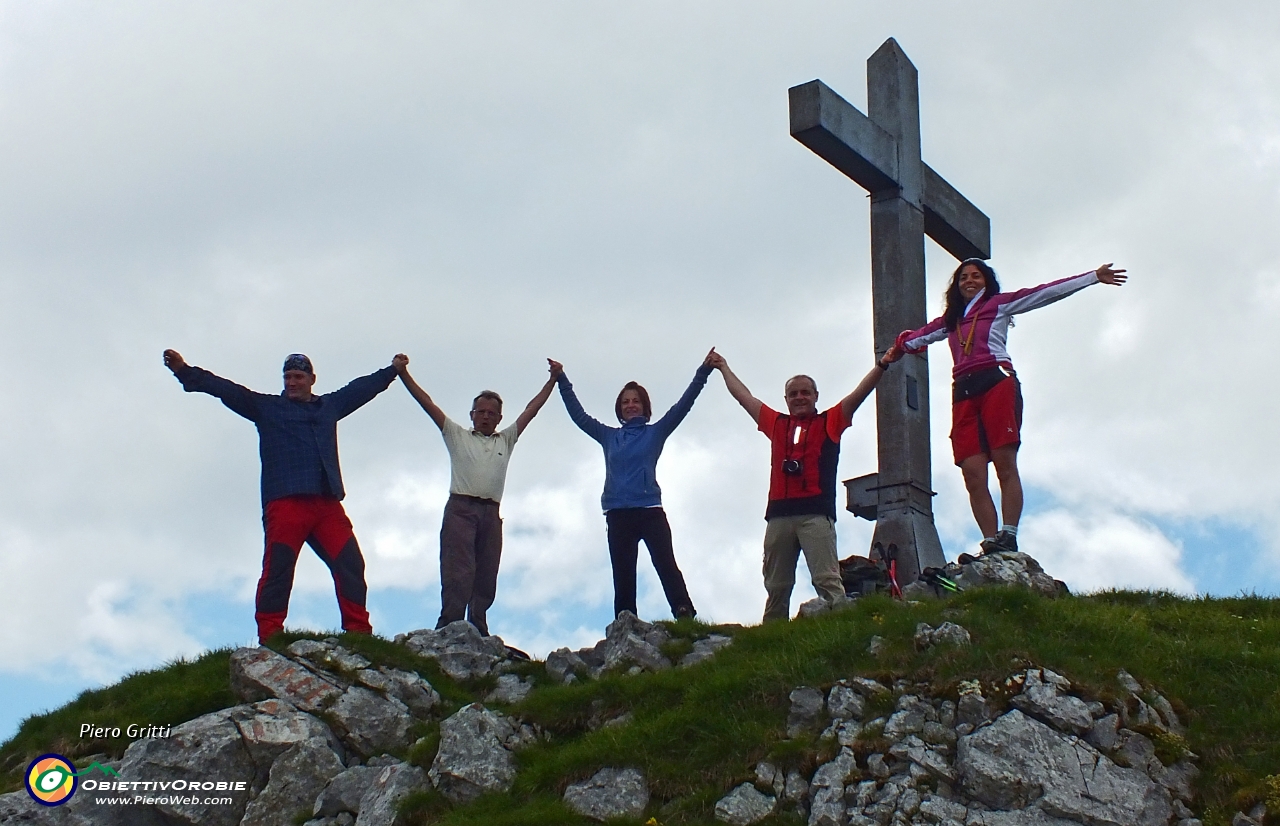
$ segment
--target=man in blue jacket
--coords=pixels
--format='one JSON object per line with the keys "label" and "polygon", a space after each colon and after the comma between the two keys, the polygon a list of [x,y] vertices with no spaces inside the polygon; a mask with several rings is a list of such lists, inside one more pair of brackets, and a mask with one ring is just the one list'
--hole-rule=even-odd
{"label": "man in blue jacket", "polygon": [[257,587],[255,616],[260,643],[283,629],[297,558],[303,543],[308,543],[329,568],[334,581],[344,631],[372,634],[366,603],[365,564],[341,501],[345,495],[338,460],[336,423],[385,390],[396,377],[397,364],[407,363],[407,356],[397,355],[390,366],[358,379],[331,393],[318,396],[311,392],[317,378],[307,355],[291,354],[283,364],[283,392],[279,395],[257,393],[187,362],[173,349],[163,351],[164,362],[187,392],[202,392],[219,398],[227,408],[256,424],[259,433],[265,548],[262,573]]}

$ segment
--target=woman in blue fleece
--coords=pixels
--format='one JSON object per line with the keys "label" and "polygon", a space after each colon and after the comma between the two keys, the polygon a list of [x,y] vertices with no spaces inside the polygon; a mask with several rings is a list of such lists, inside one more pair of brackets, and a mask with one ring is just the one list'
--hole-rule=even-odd
{"label": "woman in blue fleece", "polygon": [[[674,556],[670,527],[661,503],[661,491],[656,479],[656,465],[668,437],[687,415],[710,375],[713,349],[698,369],[691,384],[674,406],[657,422],[650,424],[652,409],[647,391],[635,381],[627,383],[617,397],[614,411],[622,427],[610,427],[586,414],[566,375],[561,371],[558,381],[561,396],[573,423],[603,446],[607,474],[601,501],[606,518],[608,542],[615,590],[615,616],[626,610],[636,614],[636,578],[639,541],[645,542],[675,619],[697,616]],[[562,366],[550,360],[553,369]]]}

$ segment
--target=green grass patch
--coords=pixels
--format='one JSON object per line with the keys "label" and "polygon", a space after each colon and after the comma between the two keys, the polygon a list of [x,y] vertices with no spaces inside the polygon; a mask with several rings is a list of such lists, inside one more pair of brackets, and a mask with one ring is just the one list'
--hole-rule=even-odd
{"label": "green grass patch", "polygon": [[[7,792],[23,788],[22,774],[31,760],[44,753],[54,752],[72,759],[102,754],[118,759],[135,737],[128,734],[129,726],[175,726],[204,714],[235,705],[237,701],[229,687],[229,648],[209,652],[194,660],[178,660],[152,671],[134,673],[108,687],[85,691],[68,704],[48,713],[33,715],[24,720],[15,736],[0,747],[0,791]],[[107,737],[79,736],[83,723],[112,730]]]}

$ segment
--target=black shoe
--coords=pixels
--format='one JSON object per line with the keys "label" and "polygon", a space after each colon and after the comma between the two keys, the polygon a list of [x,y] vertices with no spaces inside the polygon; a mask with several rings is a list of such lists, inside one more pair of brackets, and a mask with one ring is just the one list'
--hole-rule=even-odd
{"label": "black shoe", "polygon": [[691,619],[696,617],[696,610],[690,605],[686,606],[681,606],[673,609],[673,616],[676,620],[687,619]]}
{"label": "black shoe", "polygon": [[980,543],[983,549],[983,554],[999,552],[1017,552],[1018,548],[1016,535],[1003,530],[1001,530],[993,538],[985,539]]}

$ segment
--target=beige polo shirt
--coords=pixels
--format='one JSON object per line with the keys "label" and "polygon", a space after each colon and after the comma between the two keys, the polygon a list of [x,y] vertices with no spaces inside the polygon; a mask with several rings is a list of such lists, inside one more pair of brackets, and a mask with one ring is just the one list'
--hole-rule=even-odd
{"label": "beige polo shirt", "polygon": [[451,493],[489,499],[495,502],[501,502],[510,455],[518,438],[518,425],[514,424],[489,436],[485,436],[472,429],[464,427],[446,417],[442,432],[445,445],[451,460]]}

